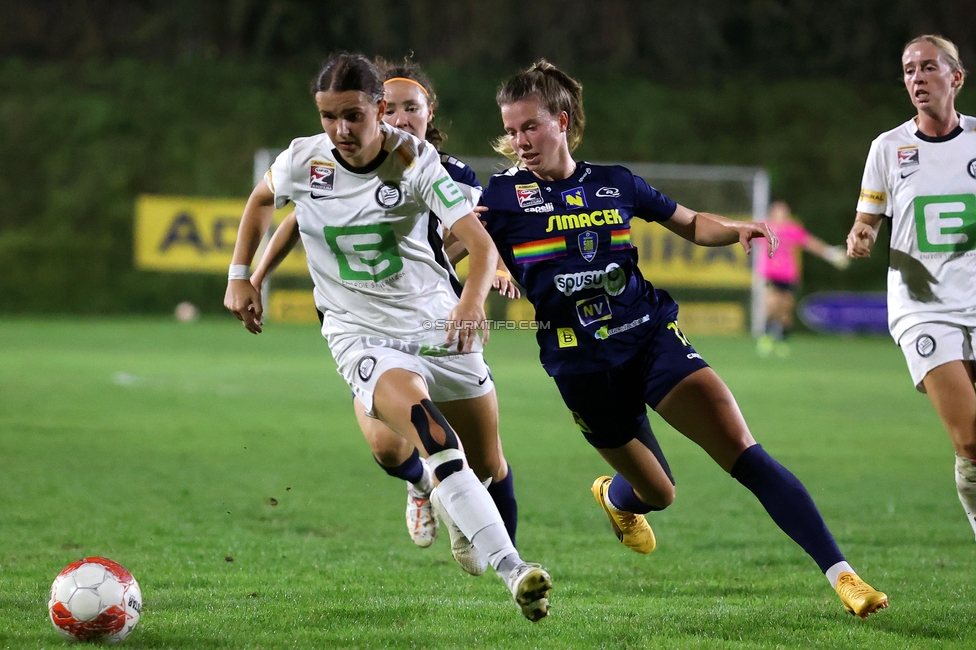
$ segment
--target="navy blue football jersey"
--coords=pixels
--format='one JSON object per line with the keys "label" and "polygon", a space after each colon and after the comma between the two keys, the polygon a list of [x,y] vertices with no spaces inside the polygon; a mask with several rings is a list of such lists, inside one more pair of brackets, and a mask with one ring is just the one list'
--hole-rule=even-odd
{"label": "navy blue football jersey", "polygon": [[492,176],[481,201],[489,210],[482,216],[501,256],[535,308],[541,360],[549,375],[592,372],[612,367],[631,357],[658,317],[657,295],[638,270],[638,253],[630,240],[630,221],[634,216],[650,221],[666,221],[675,213],[676,203],[621,166],[601,166],[579,161],[571,177],[557,182],[543,181],[527,170],[515,168]]}

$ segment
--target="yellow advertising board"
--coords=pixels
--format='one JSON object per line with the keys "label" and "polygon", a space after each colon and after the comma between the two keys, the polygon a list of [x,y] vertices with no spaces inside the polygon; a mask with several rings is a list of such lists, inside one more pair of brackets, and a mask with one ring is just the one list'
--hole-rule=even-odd
{"label": "yellow advertising board", "polygon": [[[180,272],[226,273],[231,260],[241,215],[247,200],[237,199],[208,199],[188,197],[142,195],[137,199],[134,230],[135,264],[138,269]],[[308,275],[304,251],[299,244],[277,269],[276,274],[293,275]],[[274,223],[279,224],[293,207],[289,206],[274,213]]]}
{"label": "yellow advertising board", "polygon": [[314,301],[314,296],[311,291],[293,290],[273,290],[270,294],[266,312],[268,319],[275,322],[300,323],[319,323],[318,315]]}
{"label": "yellow advertising board", "polygon": [[666,289],[670,287],[731,288],[750,289],[752,282],[752,268],[751,259],[738,244],[722,247],[702,247],[685,240],[658,224],[649,223],[639,219],[631,219],[631,243],[638,248],[640,269],[645,278],[657,287]]}

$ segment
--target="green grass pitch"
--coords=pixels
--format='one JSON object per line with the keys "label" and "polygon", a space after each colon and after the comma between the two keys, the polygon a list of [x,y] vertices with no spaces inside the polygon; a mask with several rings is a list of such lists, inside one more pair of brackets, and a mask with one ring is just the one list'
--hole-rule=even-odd
{"label": "green grass pitch", "polygon": [[514,470],[520,506],[519,546],[525,558],[546,565],[555,583],[550,617],[534,625],[523,619],[495,575],[470,578],[451,560],[446,536],[429,549],[414,548],[403,527],[404,486],[376,469],[354,422],[348,393],[316,328],[271,324],[261,336],[250,336],[230,317],[189,324],[151,320],[0,320],[0,648],[64,648],[46,615],[49,584],[64,565],[86,555],[105,555],[129,567],[143,588],[143,620],[123,646],[131,648],[976,648],[976,544],[954,492],[951,445],[926,399],[913,390],[899,350],[887,339],[795,338],[790,358],[759,360],[748,339],[692,338],[693,343],[730,385],[758,441],[805,482],[853,566],[891,599],[891,607],[863,622],[848,615],[812,561],[769,520],[754,497],[712,463],[702,451],[652,416],[652,422],[676,475],[678,496],[672,508],[650,517],[660,545],[653,555],[639,556],[619,545],[589,492],[590,482],[608,469],[582,438],[540,366],[531,333],[495,332],[487,351],[498,386],[505,450]]}

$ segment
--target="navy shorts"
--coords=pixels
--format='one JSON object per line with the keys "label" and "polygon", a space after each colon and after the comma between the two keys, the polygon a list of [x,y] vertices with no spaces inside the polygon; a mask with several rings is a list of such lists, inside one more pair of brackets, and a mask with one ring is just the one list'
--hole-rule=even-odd
{"label": "navy shorts", "polygon": [[598,372],[560,375],[553,377],[565,403],[588,442],[596,448],[618,448],[636,437],[646,419],[646,405],[653,409],[684,378],[708,365],[678,329],[675,310],[672,318],[662,318],[648,333],[644,342],[634,355],[618,366]]}

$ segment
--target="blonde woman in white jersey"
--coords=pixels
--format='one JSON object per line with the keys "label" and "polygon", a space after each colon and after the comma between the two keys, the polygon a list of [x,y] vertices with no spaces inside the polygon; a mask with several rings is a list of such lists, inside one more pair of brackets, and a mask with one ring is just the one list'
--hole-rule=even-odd
{"label": "blonde woman in white jersey", "polygon": [[[505,582],[526,617],[536,622],[548,614],[549,575],[539,566],[522,561],[489,494],[468,465],[458,437],[436,404],[455,402],[472,411],[490,407],[487,397],[494,385],[485,374],[478,330],[485,321],[484,302],[495,276],[497,253],[468,201],[445,170],[434,147],[381,121],[386,108],[383,84],[376,66],[360,54],[337,54],[327,62],[311,88],[325,134],[295,139],[251,194],[243,215],[230,270],[225,304],[251,332],[259,333],[262,310],[260,295],[248,279],[250,263],[275,209],[292,200],[313,281],[316,306],[323,315],[322,331],[343,377],[369,413],[424,452],[439,484],[434,494],[441,507]],[[470,253],[469,276],[459,299],[453,289],[448,270],[438,264],[427,236],[431,209]]]}
{"label": "blonde woman in white jersey", "polygon": [[872,144],[865,168],[855,222],[847,238],[848,254],[855,258],[870,257],[883,216],[892,218],[888,288],[889,329],[904,353],[914,385],[920,392],[927,393],[952,441],[955,453],[955,482],[970,525],[976,534],[976,389],[974,385],[974,348],[976,344],[976,118],[957,113],[953,102],[966,77],[956,46],[940,36],[922,35],[907,44],[902,55],[903,80],[918,115],[896,128],[881,135]]}

